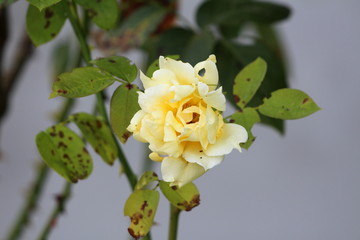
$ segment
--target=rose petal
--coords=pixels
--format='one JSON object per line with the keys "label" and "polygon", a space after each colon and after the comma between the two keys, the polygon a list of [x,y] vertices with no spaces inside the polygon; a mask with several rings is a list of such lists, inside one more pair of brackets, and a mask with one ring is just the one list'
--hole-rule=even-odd
{"label": "rose petal", "polygon": [[204,151],[209,156],[218,156],[228,154],[232,151],[233,147],[241,151],[240,145],[239,144],[247,141],[248,136],[247,132],[244,127],[240,125],[231,123],[228,123],[223,126],[221,135],[219,136],[214,144],[210,144]]}
{"label": "rose petal", "polygon": [[198,143],[187,143],[182,156],[183,156],[185,160],[192,163],[196,163],[200,165],[206,170],[207,170],[221,163],[223,159],[223,156],[207,156],[204,152],[200,144]]}
{"label": "rose petal", "polygon": [[[209,85],[210,90],[215,90],[217,86],[218,82],[218,72],[215,62],[216,64],[216,59],[214,55],[210,55],[208,59],[202,62],[197,63],[194,68],[196,74],[199,81]],[[205,71],[203,76],[199,75],[199,71],[201,70],[204,69]]]}
{"label": "rose petal", "polygon": [[169,157],[165,157],[162,162],[161,167],[162,176],[164,181],[173,183],[170,185],[176,185],[180,187],[190,182],[204,174],[205,172],[204,168],[199,165],[195,163],[189,163],[186,161],[180,158]]}
{"label": "rose petal", "polygon": [[171,86],[169,90],[174,92],[175,94],[174,98],[169,101],[173,102],[177,102],[185,98],[193,93],[195,89],[192,85],[174,85],[176,86]]}
{"label": "rose petal", "polygon": [[169,70],[175,74],[178,84],[183,85],[190,85],[194,83],[197,83],[197,79],[195,76],[194,68],[188,63],[186,63],[169,58],[165,58],[161,56],[159,59],[159,63],[160,69],[165,69]]}

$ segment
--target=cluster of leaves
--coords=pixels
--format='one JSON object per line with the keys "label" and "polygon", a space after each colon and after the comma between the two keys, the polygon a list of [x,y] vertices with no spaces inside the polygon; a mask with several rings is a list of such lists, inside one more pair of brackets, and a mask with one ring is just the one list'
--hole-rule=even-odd
{"label": "cluster of leaves", "polygon": [[[159,201],[159,193],[156,189],[160,186],[160,190],[170,203],[180,211],[191,211],[192,209],[200,204],[200,196],[197,187],[192,183],[187,184],[179,188],[172,186],[167,182],[158,179],[157,174],[151,171],[146,171],[139,179],[134,191],[127,200],[124,207],[124,215],[130,217],[131,223],[128,229],[129,233],[136,239],[145,236],[150,231],[156,212]],[[154,189],[151,190],[146,188],[153,182],[157,183]]]}

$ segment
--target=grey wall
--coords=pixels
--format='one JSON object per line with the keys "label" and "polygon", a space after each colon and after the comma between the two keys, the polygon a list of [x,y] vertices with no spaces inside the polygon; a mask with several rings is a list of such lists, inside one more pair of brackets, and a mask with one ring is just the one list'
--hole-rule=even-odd
{"label": "grey wall", "polygon": [[[201,205],[189,213],[183,213],[180,220],[179,239],[206,239],[285,240],[341,239],[360,240],[360,178],[359,145],[360,127],[359,92],[360,20],[360,1],[354,0],[319,0],[307,1],[294,0],[286,2],[294,9],[290,20],[278,25],[285,39],[292,68],[291,87],[302,89],[315,99],[322,110],[308,118],[288,122],[286,136],[282,137],[272,130],[258,125],[253,131],[258,137],[252,148],[242,153],[234,152],[226,157],[225,161],[196,181],[201,193]],[[50,86],[47,72],[42,72],[51,65],[49,55],[53,43],[42,46],[26,69],[12,99],[12,108],[1,130],[0,193],[0,238],[5,233],[22,203],[26,189],[33,177],[35,163],[39,159],[34,142],[35,134],[50,125],[52,115],[60,103],[60,99],[48,100]],[[129,192],[125,177],[119,175],[119,165],[110,168],[95,158],[94,172],[90,178],[75,185],[72,198],[68,205],[66,215],[62,216],[50,239],[126,239],[128,219],[123,216],[122,209]],[[34,219],[23,239],[36,239],[41,228],[53,205],[53,196],[62,188],[63,180],[53,172]],[[168,203],[162,198],[156,220],[157,224],[153,229],[153,239],[167,239]],[[23,28],[26,2],[18,2],[12,8],[14,30],[18,32]],[[131,140],[125,147],[127,154],[135,168],[139,170],[139,160],[141,156],[138,144]],[[187,18],[194,16],[190,6],[195,6],[198,1],[183,1],[182,14]],[[93,98],[84,98],[76,109],[83,111],[90,111]],[[68,25],[61,37],[68,37],[70,29]]]}

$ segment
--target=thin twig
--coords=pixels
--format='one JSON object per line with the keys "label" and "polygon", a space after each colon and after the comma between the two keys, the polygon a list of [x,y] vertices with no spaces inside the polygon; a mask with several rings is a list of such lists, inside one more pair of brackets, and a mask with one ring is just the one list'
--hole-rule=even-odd
{"label": "thin twig", "polygon": [[61,194],[56,195],[56,205],[51,214],[45,226],[44,227],[42,232],[38,239],[39,240],[46,240],[51,230],[56,224],[59,215],[65,212],[65,206],[66,202],[70,199],[71,193],[72,183],[66,181],[62,191]]}

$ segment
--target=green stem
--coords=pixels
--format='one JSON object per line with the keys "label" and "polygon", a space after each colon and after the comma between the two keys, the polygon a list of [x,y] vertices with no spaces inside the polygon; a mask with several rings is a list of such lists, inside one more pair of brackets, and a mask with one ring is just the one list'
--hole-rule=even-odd
{"label": "green stem", "polygon": [[[69,3],[69,9],[68,13],[70,22],[76,35],[79,42],[83,57],[87,65],[92,65],[90,64],[91,58],[91,54],[90,49],[86,41],[86,31],[84,31],[80,24],[75,4],[71,0]],[[114,134],[112,134],[115,141],[118,152],[118,156],[119,160],[123,167],[129,183],[132,189],[135,187],[137,180],[136,176],[132,170],[116,138]],[[109,125],[109,121],[106,109],[102,92],[96,94],[97,103],[98,105],[98,109],[105,122]]]}
{"label": "green stem", "polygon": [[56,206],[53,210],[45,226],[44,227],[42,232],[38,240],[46,240],[51,230],[56,224],[57,219],[60,214],[64,212],[64,210],[65,204],[70,197],[71,193],[71,191],[72,183],[68,182],[65,182],[65,184],[62,193],[56,196],[57,205]]}
{"label": "green stem", "polygon": [[170,220],[169,225],[168,240],[176,240],[177,238],[177,233],[178,227],[179,217],[181,210],[177,208],[170,203]]}
{"label": "green stem", "polygon": [[[5,239],[8,240],[14,240],[20,238],[21,234],[23,233],[24,227],[30,220],[30,216],[36,208],[38,200],[41,194],[47,178],[49,171],[49,169],[45,163],[41,162],[37,170],[37,174],[35,180],[29,189],[29,193],[26,199],[25,204],[20,212],[13,225],[9,233]],[[69,114],[74,104],[74,99],[66,99],[63,107],[58,117],[57,122],[61,122],[65,120]]]}
{"label": "green stem", "polygon": [[37,175],[35,180],[29,190],[29,195],[27,196],[27,200],[25,204],[19,214],[13,226],[8,235],[5,239],[8,240],[14,240],[19,238],[23,232],[25,226],[30,220],[30,214],[36,209],[38,200],[43,188],[45,184],[45,181],[47,177],[49,172],[49,168],[42,161],[38,167],[37,171]]}

